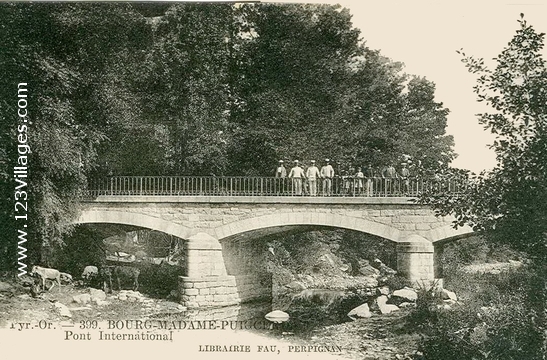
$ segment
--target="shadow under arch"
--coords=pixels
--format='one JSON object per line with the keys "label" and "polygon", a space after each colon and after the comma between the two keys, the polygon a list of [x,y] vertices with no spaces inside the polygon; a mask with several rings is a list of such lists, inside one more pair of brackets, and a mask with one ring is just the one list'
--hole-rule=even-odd
{"label": "shadow under arch", "polygon": [[190,230],[188,227],[178,224],[159,218],[143,214],[123,211],[114,211],[110,210],[106,211],[94,210],[83,210],[79,217],[72,223],[79,224],[104,223],[129,225],[155,230],[187,240],[190,234]]}
{"label": "shadow under arch", "polygon": [[402,234],[400,230],[390,226],[369,220],[335,214],[295,212],[293,213],[271,214],[242,220],[223,225],[213,229],[217,239],[221,242],[225,240],[233,239],[246,234],[250,234],[255,233],[257,238],[262,235],[270,235],[287,231],[287,229],[300,227],[304,229],[313,227],[324,228],[335,228],[352,230],[369,234],[395,242],[401,241]]}

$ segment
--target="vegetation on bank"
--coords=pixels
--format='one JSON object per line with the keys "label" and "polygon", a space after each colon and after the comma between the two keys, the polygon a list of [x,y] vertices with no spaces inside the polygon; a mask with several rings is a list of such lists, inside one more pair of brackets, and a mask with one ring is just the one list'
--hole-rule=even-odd
{"label": "vegetation on bank", "polygon": [[494,60],[494,68],[488,67],[483,59],[462,54],[462,60],[470,72],[477,75],[477,84],[474,88],[478,101],[483,101],[493,109],[480,115],[479,121],[497,137],[492,146],[497,155],[497,165],[492,171],[483,173],[471,181],[467,192],[459,194],[425,194],[421,202],[431,204],[439,214],[454,214],[456,218],[455,226],[470,225],[491,243],[506,244],[513,249],[523,252],[530,261],[530,265],[518,272],[506,274],[499,279],[465,279],[462,287],[475,281],[481,286],[475,286],[469,303],[455,311],[431,316],[425,311],[423,321],[434,321],[431,336],[423,343],[424,355],[427,359],[447,358],[494,359],[545,359],[547,355],[547,238],[547,137],[547,64],[542,54],[545,34],[539,33],[525,21],[522,13],[517,32],[508,44]]}

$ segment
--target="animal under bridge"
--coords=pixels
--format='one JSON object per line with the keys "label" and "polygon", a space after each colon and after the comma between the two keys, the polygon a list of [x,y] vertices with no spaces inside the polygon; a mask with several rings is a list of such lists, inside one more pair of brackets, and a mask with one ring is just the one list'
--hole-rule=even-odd
{"label": "animal under bridge", "polygon": [[330,196],[294,196],[290,179],[227,177],[114,177],[91,186],[88,200],[84,202],[77,223],[111,223],[138,226],[167,233],[186,240],[186,262],[185,275],[180,278],[179,289],[182,303],[189,307],[227,306],[271,295],[271,281],[254,271],[261,252],[253,240],[264,236],[302,228],[341,228],[367,233],[395,242],[397,247],[397,270],[414,282],[434,280],[435,274],[435,244],[467,236],[473,231],[465,226],[455,230],[450,217],[436,217],[429,207],[416,204],[412,199],[427,188],[443,191],[462,191],[463,186],[455,182],[442,183],[412,178],[407,184],[397,179],[373,179],[373,193],[363,193],[353,178],[348,191],[345,184],[339,188],[336,183]]}

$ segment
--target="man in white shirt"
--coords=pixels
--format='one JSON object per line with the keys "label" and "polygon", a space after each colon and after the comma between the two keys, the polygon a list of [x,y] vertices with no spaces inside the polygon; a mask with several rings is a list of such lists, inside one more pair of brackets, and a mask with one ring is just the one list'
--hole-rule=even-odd
{"label": "man in white shirt", "polygon": [[315,160],[311,160],[311,166],[307,169],[306,173],[306,177],[308,180],[309,189],[311,197],[312,196],[316,196],[317,194],[317,179],[321,177],[319,170],[316,166],[315,164]]}
{"label": "man in white shirt", "polygon": [[299,166],[299,162],[300,161],[296,160],[294,162],[294,166],[291,170],[288,177],[292,178],[293,184],[293,193],[296,195],[302,195],[302,182],[304,178],[305,180],[305,175],[304,170]]}
{"label": "man in white shirt", "polygon": [[287,172],[283,160],[279,160],[279,165],[276,170],[275,177],[275,183],[276,191],[277,195],[284,193],[286,188],[287,188],[286,182]]}
{"label": "man in white shirt", "polygon": [[323,194],[323,196],[328,196],[332,195],[332,179],[334,176],[334,170],[330,163],[329,159],[325,159],[326,164],[322,167],[320,172],[320,176],[323,180],[322,188]]}

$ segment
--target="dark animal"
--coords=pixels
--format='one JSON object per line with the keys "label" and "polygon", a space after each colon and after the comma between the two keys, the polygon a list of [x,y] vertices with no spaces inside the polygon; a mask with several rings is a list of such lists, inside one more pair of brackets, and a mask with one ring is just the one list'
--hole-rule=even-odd
{"label": "dark animal", "polygon": [[106,293],[112,293],[112,273],[113,267],[111,267],[105,266],[107,267],[102,267],[99,271],[98,277],[99,277],[102,282],[103,290]]}
{"label": "dark animal", "polygon": [[61,272],[60,275],[60,279],[62,283],[68,284],[72,284],[73,282],[73,280],[72,275],[71,275],[67,273]]}
{"label": "dark animal", "polygon": [[[45,289],[46,281],[47,280],[55,280],[58,284],[60,289],[61,284],[60,275],[61,274],[58,270],[49,268],[46,268],[38,266],[33,266],[32,270],[31,271],[31,275],[36,276],[37,276],[41,279],[41,283],[42,289]],[[52,285],[48,290],[48,291],[52,289],[55,285],[54,281]]]}
{"label": "dark animal", "polygon": [[100,276],[103,280],[103,287],[105,292],[112,292],[112,278],[115,278],[118,290],[122,290],[122,284],[132,283],[132,290],[137,291],[139,286],[138,279],[140,273],[139,269],[128,266],[110,266],[108,267],[101,268],[100,272]]}

